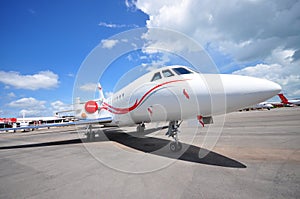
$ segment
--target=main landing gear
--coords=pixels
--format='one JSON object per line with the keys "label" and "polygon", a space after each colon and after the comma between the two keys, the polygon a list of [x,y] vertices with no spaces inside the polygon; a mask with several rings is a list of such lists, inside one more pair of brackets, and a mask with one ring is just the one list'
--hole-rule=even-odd
{"label": "main landing gear", "polygon": [[137,132],[139,133],[143,133],[145,129],[145,125],[146,124],[142,123],[138,125],[137,128]]}
{"label": "main landing gear", "polygon": [[89,142],[91,142],[95,141],[95,133],[92,129],[92,125],[90,123],[87,128],[86,134],[87,138],[88,143]]}
{"label": "main landing gear", "polygon": [[172,137],[174,140],[174,142],[170,143],[170,149],[172,152],[176,152],[181,150],[182,149],[182,145],[179,141],[178,136],[179,131],[180,133],[179,128],[180,124],[181,126],[181,121],[179,124],[178,121],[170,121],[169,123],[168,132],[165,134],[169,136],[167,137]]}

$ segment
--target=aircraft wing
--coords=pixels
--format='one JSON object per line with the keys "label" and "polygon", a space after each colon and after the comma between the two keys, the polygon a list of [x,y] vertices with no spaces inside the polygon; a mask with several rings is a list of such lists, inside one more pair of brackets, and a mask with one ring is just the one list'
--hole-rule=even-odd
{"label": "aircraft wing", "polygon": [[92,124],[98,123],[103,124],[107,123],[111,123],[113,119],[112,117],[102,117],[104,118],[91,119],[87,119],[81,120],[74,122],[70,122],[71,124],[76,125]]}
{"label": "aircraft wing", "polygon": [[112,122],[113,118],[111,117],[103,117],[105,118],[89,119],[81,120],[73,122],[59,123],[52,124],[48,124],[32,126],[17,127],[11,128],[1,128],[0,131],[14,131],[19,130],[36,129],[42,128],[59,127],[65,126],[78,125],[96,124],[106,124]]}

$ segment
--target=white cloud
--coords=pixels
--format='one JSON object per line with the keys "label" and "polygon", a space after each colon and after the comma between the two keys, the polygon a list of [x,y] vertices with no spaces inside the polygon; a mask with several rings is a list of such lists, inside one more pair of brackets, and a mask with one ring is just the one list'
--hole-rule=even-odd
{"label": "white cloud", "polygon": [[36,116],[45,116],[44,114],[44,110],[32,109],[28,110],[30,109],[22,109],[19,113],[19,115],[23,116],[24,115],[25,117]]}
{"label": "white cloud", "polygon": [[10,71],[11,72],[0,71],[0,82],[1,82],[7,85],[12,86],[19,89],[38,90],[39,89],[48,89],[57,87],[59,83],[58,79],[58,75],[50,71],[42,71],[36,74],[30,75],[22,75],[18,72]]}
{"label": "white cloud", "polygon": [[32,15],[36,14],[36,11],[35,10],[30,8],[29,10],[28,8],[28,12],[32,14]]}
{"label": "white cloud", "polygon": [[143,63],[141,66],[147,70],[145,71],[152,71],[166,65],[170,60],[169,56],[167,55],[169,54],[163,53],[162,54],[157,56],[157,53],[155,57],[156,58],[151,58],[154,56],[150,55],[149,56],[149,60],[153,60],[149,63]]}
{"label": "white cloud", "polygon": [[291,74],[287,72],[286,71],[286,67],[283,66],[278,64],[270,64],[272,65],[264,64],[258,64],[254,66],[250,66],[237,71],[233,72],[233,74],[244,75],[258,77],[268,79],[277,82],[283,86],[285,86],[292,83],[300,83],[300,75],[298,74]]}
{"label": "white cloud", "polygon": [[40,116],[48,114],[48,112],[46,106],[45,107],[46,101],[41,101],[31,97],[28,98],[23,98],[13,101],[8,104],[9,107],[14,108],[20,110],[20,114],[21,116],[24,112],[26,116]]}
{"label": "white cloud", "polygon": [[105,92],[105,98],[109,98],[109,97],[113,96],[114,93],[112,92]]}
{"label": "white cloud", "polygon": [[[265,59],[267,63],[263,64],[258,64],[254,66],[249,66],[239,70],[232,73],[234,74],[245,75],[263,78],[274,81],[280,84],[283,88],[283,92],[292,97],[300,94],[300,71],[297,69],[300,63],[300,61],[293,61],[292,57],[294,53],[294,51],[289,50],[275,49],[270,56]],[[277,64],[272,64],[273,61]]]}
{"label": "white cloud", "polygon": [[34,98],[30,97],[28,98],[23,98],[13,101],[8,104],[10,107],[21,108],[34,108],[32,107],[43,108],[41,109],[45,108],[45,105],[46,101],[40,101]]}
{"label": "white cloud", "polygon": [[[134,6],[150,16],[146,23],[148,28],[154,27],[171,29],[185,34],[216,53],[233,60],[227,66],[245,65],[249,63],[263,63],[248,67],[235,72],[235,74],[243,74],[267,78],[281,84],[284,90],[291,96],[300,93],[299,75],[300,45],[300,0],[291,0],[283,1],[279,0],[259,1],[248,0],[244,1],[236,0],[227,1],[219,0],[154,0],[150,1],[146,0],[140,0],[136,1],[128,1],[126,6],[130,7]],[[172,49],[174,53],[187,50],[193,51],[193,46],[186,45],[186,42],[181,42],[174,38],[158,34],[151,29],[143,37],[151,42],[147,47],[159,48],[166,46]]]}
{"label": "white cloud", "polygon": [[179,0],[175,1],[165,0],[155,0],[151,1],[143,0],[138,0],[135,4],[137,8],[149,15],[149,19],[147,22],[147,27],[160,27],[173,29],[186,34],[195,39],[203,45],[210,44],[223,53],[232,55],[235,60],[242,62],[254,60],[258,58],[264,59],[269,55],[274,48],[280,46],[286,49],[299,49],[300,37],[299,33],[300,31],[300,1],[289,1],[245,1],[233,0],[229,1],[215,0],[204,0],[200,1],[192,0]]}
{"label": "white cloud", "polygon": [[85,84],[80,86],[79,89],[83,91],[95,91],[97,87],[97,84],[95,83],[87,83]]}
{"label": "white cloud", "polygon": [[11,112],[15,112],[13,113],[19,112],[19,116],[25,114],[26,117],[31,116],[50,116],[59,111],[63,111],[72,110],[72,105],[66,104],[59,100],[52,102],[51,102],[49,106],[46,101],[40,100],[37,99],[32,97],[27,97],[29,98],[22,98],[11,102],[7,105],[10,109],[11,107]]}
{"label": "white cloud", "polygon": [[123,24],[117,24],[102,22],[101,21],[98,25],[103,27],[112,28],[121,28],[126,26]]}
{"label": "white cloud", "polygon": [[135,7],[135,2],[137,1],[125,0],[125,4],[127,8],[130,8]]}
{"label": "white cloud", "polygon": [[102,49],[103,48],[105,48],[110,49],[114,47],[119,41],[117,40],[110,40],[106,39],[108,40],[101,40]]}
{"label": "white cloud", "polygon": [[132,55],[130,54],[126,57],[128,61],[132,61],[133,59]]}
{"label": "white cloud", "polygon": [[173,32],[170,30],[166,29],[162,29],[153,28],[147,30],[149,31],[144,34],[143,33],[142,39],[145,39],[147,42],[142,49],[144,53],[150,54],[154,53],[163,52],[171,52],[175,53],[186,52],[197,52],[202,50],[202,49],[196,42],[185,35],[181,34],[177,32]]}
{"label": "white cloud", "polygon": [[98,25],[102,27],[111,28],[137,28],[138,26],[139,25],[133,24],[116,24],[112,23],[100,22]]}
{"label": "white cloud", "polygon": [[6,95],[10,98],[12,98],[16,97],[15,93],[11,92]]}
{"label": "white cloud", "polygon": [[63,111],[72,110],[72,105],[66,104],[59,100],[53,102],[52,101],[51,106],[54,112]]}
{"label": "white cloud", "polygon": [[70,77],[74,77],[76,76],[72,73],[68,73],[67,76]]}

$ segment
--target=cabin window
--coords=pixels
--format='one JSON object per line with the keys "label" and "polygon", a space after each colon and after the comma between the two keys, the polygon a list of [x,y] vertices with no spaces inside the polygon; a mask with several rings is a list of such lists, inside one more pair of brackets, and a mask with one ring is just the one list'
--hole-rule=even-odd
{"label": "cabin window", "polygon": [[173,70],[176,74],[180,75],[187,74],[191,74],[192,72],[184,68],[180,68],[182,67],[178,68],[173,68]]}
{"label": "cabin window", "polygon": [[162,78],[161,74],[159,73],[161,72],[156,72],[158,73],[155,73],[151,81],[155,81]]}
{"label": "cabin window", "polygon": [[173,76],[175,75],[169,70],[163,70],[162,72],[164,77],[168,77]]}

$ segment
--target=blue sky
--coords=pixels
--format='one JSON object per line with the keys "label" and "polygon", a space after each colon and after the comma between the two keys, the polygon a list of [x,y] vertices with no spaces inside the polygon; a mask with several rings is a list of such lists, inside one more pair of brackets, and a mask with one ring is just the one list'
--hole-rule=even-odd
{"label": "blue sky", "polygon": [[[231,73],[265,78],[282,84],[283,92],[289,97],[300,97],[300,72],[296,69],[299,64],[300,31],[299,14],[300,2],[291,0],[284,3],[280,1],[241,1],[233,0],[229,3],[218,1],[205,1],[182,0],[172,1],[156,0],[150,1],[140,0],[136,1],[122,0],[107,1],[93,0],[60,1],[56,0],[1,0],[0,5],[0,40],[1,44],[0,61],[0,117],[19,117],[22,110],[27,116],[34,115],[52,115],[55,111],[69,108],[68,104],[72,103],[73,84],[81,64],[93,49],[114,35],[134,28],[141,27],[150,28],[154,27],[167,28],[180,32],[195,40],[205,48],[216,64],[221,73]],[[185,63],[176,56],[148,54],[144,52],[136,52],[131,55],[127,54],[114,62],[111,72],[115,78],[106,78],[102,84],[106,92],[111,92],[117,79],[133,67],[144,64],[168,64]],[[150,33],[150,38],[156,37]]]}
{"label": "blue sky", "polygon": [[[21,75],[33,75],[41,71],[50,71],[58,75],[58,82],[54,88],[43,88],[32,90],[25,88],[16,88],[12,85],[0,83],[0,90],[1,94],[0,103],[3,116],[14,116],[19,113],[21,107],[14,108],[6,105],[13,101],[24,98],[33,98],[39,101],[46,101],[43,106],[51,106],[50,103],[58,100],[69,105],[72,101],[72,93],[74,78],[81,64],[90,51],[104,39],[109,37],[121,31],[131,28],[131,25],[140,26],[145,26],[145,22],[148,16],[139,11],[132,12],[128,10],[124,1],[108,1],[104,4],[100,1],[93,0],[89,1],[51,1],[38,0],[28,1],[20,1],[8,0],[6,1],[0,1],[0,27],[1,25],[0,36],[1,49],[0,58],[0,70],[6,72],[13,71],[17,72]],[[125,24],[125,27],[117,28],[109,28],[98,25],[102,22],[118,24]]]}

